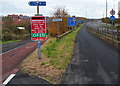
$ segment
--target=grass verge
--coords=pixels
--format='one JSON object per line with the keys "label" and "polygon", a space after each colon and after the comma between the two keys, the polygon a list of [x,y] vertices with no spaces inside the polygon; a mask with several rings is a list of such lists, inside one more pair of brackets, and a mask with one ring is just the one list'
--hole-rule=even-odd
{"label": "grass verge", "polygon": [[4,44],[9,43],[21,41],[22,40],[11,40],[9,41],[0,41],[0,44]]}
{"label": "grass verge", "polygon": [[65,69],[70,62],[70,59],[73,53],[74,47],[74,42],[76,35],[78,31],[82,27],[80,27],[78,28],[69,34],[64,37],[59,41],[56,41],[56,38],[51,37],[41,46],[41,50],[42,54],[41,55],[42,59],[38,60],[37,57],[37,49],[23,61],[19,67],[21,71],[22,71],[29,74],[30,75],[34,75],[42,78],[50,82],[50,83],[57,84],[60,82],[62,74],[63,74],[64,71],[65,73]]}

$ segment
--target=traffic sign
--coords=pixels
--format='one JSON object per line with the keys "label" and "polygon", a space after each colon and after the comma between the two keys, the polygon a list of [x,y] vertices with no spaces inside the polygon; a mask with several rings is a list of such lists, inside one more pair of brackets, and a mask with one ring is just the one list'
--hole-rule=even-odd
{"label": "traffic sign", "polygon": [[76,18],[74,17],[69,17],[68,20],[68,26],[76,26]]}
{"label": "traffic sign", "polygon": [[115,16],[111,16],[110,19],[112,21],[116,20],[115,19]]}
{"label": "traffic sign", "polygon": [[40,42],[38,40],[38,48],[40,48]]}
{"label": "traffic sign", "polygon": [[114,15],[115,14],[115,10],[112,9],[110,12],[111,15]]}
{"label": "traffic sign", "polygon": [[35,16],[31,17],[31,40],[35,41],[42,40],[46,40],[46,18],[43,16]]}
{"label": "traffic sign", "polygon": [[31,6],[46,6],[46,2],[44,1],[30,1],[28,4]]}
{"label": "traffic sign", "polygon": [[53,22],[62,21],[62,18],[55,18],[57,19],[52,19]]}
{"label": "traffic sign", "polygon": [[82,23],[82,20],[79,20],[78,23]]}

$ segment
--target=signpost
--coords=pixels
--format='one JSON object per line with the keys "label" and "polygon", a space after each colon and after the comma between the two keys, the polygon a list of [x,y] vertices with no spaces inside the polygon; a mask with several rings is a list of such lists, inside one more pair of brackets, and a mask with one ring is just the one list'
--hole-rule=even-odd
{"label": "signpost", "polygon": [[84,21],[80,20],[79,19],[78,23],[82,23]]}
{"label": "signpost", "polygon": [[44,1],[30,1],[28,4],[31,6],[46,6],[46,2]]}
{"label": "signpost", "polygon": [[31,28],[32,26],[31,33],[31,40],[35,41],[42,40],[46,40],[46,18],[43,16],[33,16],[31,19]]}
{"label": "signpost", "polygon": [[[110,19],[112,22],[112,28],[113,26],[112,33],[112,37],[113,37],[113,33],[114,25],[115,16],[113,16],[115,13],[116,12],[112,9],[110,12],[110,13],[112,16],[111,15]],[[114,43],[113,40],[113,38],[112,39],[112,43]]]}
{"label": "signpost", "polygon": [[74,17],[69,17],[68,20],[68,26],[76,26],[76,18]]}
{"label": "signpost", "polygon": [[38,59],[41,59],[40,50],[40,41],[42,40],[46,40],[47,39],[46,34],[46,18],[43,16],[33,16],[31,19],[31,40],[34,41],[38,41]]}
{"label": "signpost", "polygon": [[[56,18],[52,19],[52,22],[56,22],[57,24],[56,23],[57,27],[57,42],[59,40],[58,35],[59,37],[59,33],[58,22],[61,22],[62,20],[62,18]],[[57,16],[59,16],[58,14]]]}
{"label": "signpost", "polygon": [[55,18],[57,19],[52,19],[53,22],[62,21],[62,18]]}
{"label": "signpost", "polygon": [[112,21],[116,20],[115,19],[115,16],[111,16],[110,19]]}
{"label": "signpost", "polygon": [[115,11],[112,9],[110,12],[111,15],[115,15]]}
{"label": "signpost", "polygon": [[39,54],[41,54],[40,47],[40,41],[42,40],[46,40],[46,18],[44,16],[40,16],[39,11],[39,6],[46,6],[46,2],[44,1],[30,1],[28,4],[31,6],[37,6],[37,12],[36,16],[31,17],[31,40],[36,41],[38,41],[38,59],[41,59],[41,55]]}

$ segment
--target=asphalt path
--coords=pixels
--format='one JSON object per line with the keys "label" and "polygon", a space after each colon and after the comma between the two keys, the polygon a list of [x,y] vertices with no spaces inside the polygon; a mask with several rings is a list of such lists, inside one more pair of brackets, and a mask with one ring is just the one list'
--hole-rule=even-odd
{"label": "asphalt path", "polygon": [[61,84],[118,84],[118,60],[119,62],[118,55],[119,57],[118,52],[119,52],[118,49],[115,48],[109,44],[102,40],[92,35],[86,31],[86,25],[84,24],[82,28],[78,33],[76,37],[75,44],[74,54],[71,60],[71,62],[67,69],[61,82]]}

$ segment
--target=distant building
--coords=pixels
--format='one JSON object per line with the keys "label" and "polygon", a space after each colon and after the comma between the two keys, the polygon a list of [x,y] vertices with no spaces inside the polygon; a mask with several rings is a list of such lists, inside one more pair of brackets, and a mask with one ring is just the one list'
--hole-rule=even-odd
{"label": "distant building", "polygon": [[8,15],[8,17],[13,18],[19,18],[19,16],[14,14],[12,15]]}
{"label": "distant building", "polygon": [[23,14],[18,15],[12,14],[14,15],[8,15],[8,17],[12,18],[14,22],[15,23],[19,23],[23,22],[30,21],[30,17],[26,16],[21,15]]}
{"label": "distant building", "polygon": [[118,3],[118,13],[120,19],[120,0]]}
{"label": "distant building", "polygon": [[12,14],[14,15],[8,15],[8,17],[15,19],[26,19],[30,17],[26,16],[21,15],[23,14],[18,15]]}

